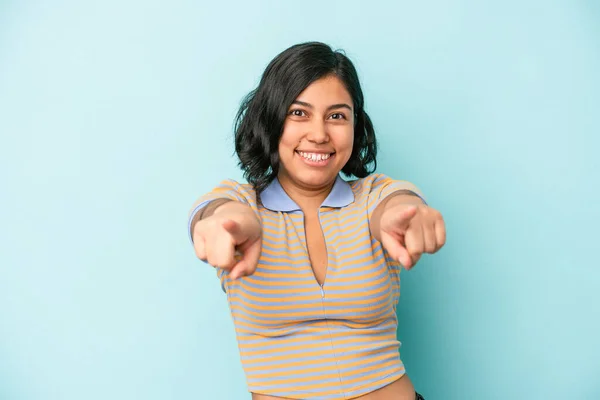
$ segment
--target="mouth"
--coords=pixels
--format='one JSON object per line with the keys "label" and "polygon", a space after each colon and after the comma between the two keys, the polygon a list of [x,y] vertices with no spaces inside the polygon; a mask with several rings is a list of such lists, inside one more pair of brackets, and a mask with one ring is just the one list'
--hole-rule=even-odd
{"label": "mouth", "polygon": [[331,159],[335,157],[335,152],[309,152],[301,151],[297,150],[296,152],[305,163],[312,166],[324,166],[328,164]]}

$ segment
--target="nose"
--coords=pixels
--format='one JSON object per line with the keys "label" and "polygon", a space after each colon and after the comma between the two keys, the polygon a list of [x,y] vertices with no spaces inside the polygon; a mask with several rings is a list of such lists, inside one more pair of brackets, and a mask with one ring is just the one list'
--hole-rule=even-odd
{"label": "nose", "polygon": [[327,128],[325,123],[321,121],[315,121],[311,126],[306,136],[309,141],[318,144],[323,143],[327,143],[329,140],[329,135],[327,131]]}

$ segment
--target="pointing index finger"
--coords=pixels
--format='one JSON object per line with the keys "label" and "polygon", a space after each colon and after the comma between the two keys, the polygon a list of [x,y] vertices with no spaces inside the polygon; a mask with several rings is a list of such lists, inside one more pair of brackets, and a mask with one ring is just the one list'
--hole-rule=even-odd
{"label": "pointing index finger", "polygon": [[401,224],[408,224],[409,221],[415,216],[417,211],[417,207],[415,206],[409,206],[394,216],[393,217],[394,222]]}

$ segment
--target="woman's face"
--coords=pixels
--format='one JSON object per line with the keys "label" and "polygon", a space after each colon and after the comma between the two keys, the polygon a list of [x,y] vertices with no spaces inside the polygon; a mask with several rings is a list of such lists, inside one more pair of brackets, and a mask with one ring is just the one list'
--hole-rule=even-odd
{"label": "woman's face", "polygon": [[328,76],[314,82],[303,91],[289,108],[279,145],[279,156],[280,160],[279,179],[306,189],[317,189],[332,184],[341,170],[348,161],[352,153],[354,136],[354,107],[352,99],[342,82],[336,76]]}

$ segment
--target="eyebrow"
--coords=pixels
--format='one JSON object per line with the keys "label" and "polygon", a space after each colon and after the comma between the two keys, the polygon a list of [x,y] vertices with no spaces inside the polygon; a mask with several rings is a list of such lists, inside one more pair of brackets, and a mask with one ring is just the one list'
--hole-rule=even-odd
{"label": "eyebrow", "polygon": [[[334,104],[327,107],[327,111],[340,108],[346,108],[351,111],[352,111],[352,107],[349,105],[345,103],[340,103],[338,104]],[[293,104],[300,105],[309,108],[313,109],[314,107],[309,103],[304,102],[296,100],[291,104]]]}

